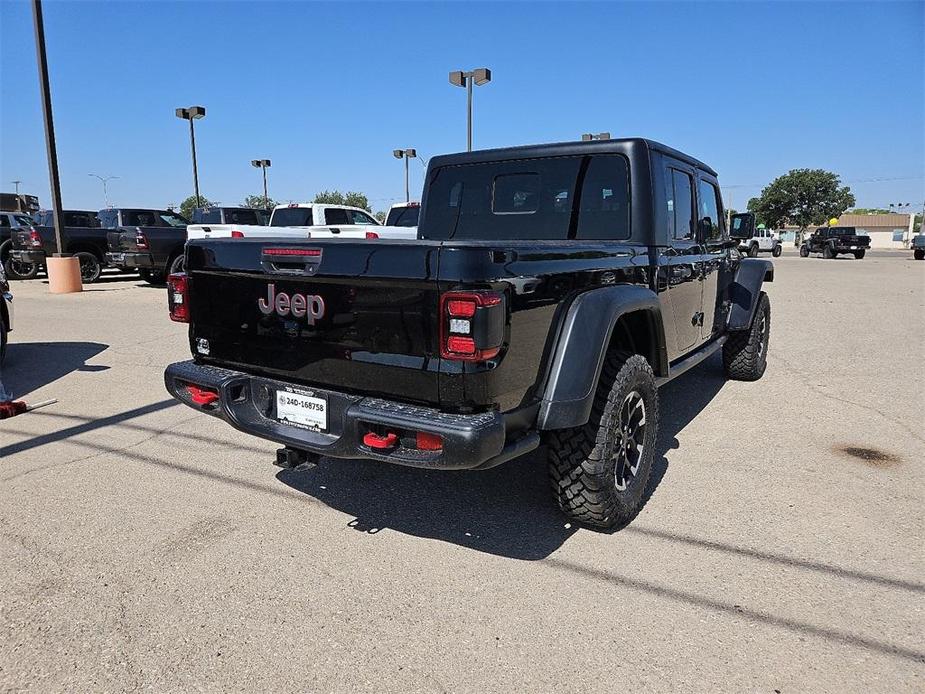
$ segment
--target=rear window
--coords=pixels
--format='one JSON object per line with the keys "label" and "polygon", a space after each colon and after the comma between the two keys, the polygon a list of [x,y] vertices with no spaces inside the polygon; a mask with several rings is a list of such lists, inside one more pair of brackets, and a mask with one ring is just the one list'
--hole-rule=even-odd
{"label": "rear window", "polygon": [[[562,240],[569,238],[573,209],[577,207],[576,226],[572,233],[577,239],[625,239],[629,237],[629,199],[628,166],[625,158],[619,155],[595,155],[590,157],[562,157],[448,166],[436,170],[430,177],[425,225],[421,232],[421,238],[495,240],[499,239]],[[583,163],[585,167],[580,195],[576,196],[576,188]]]}
{"label": "rear window", "polygon": [[159,226],[184,227],[189,224],[188,220],[181,215],[173,211],[136,209],[124,209],[121,214],[122,218],[122,225],[127,226],[154,227]]}
{"label": "rear window", "polygon": [[225,209],[225,224],[252,225],[259,225],[260,222],[256,213],[253,209]]}
{"label": "rear window", "polygon": [[269,226],[279,227],[292,226],[313,226],[313,217],[311,208],[287,207],[278,207],[273,211]]}
{"label": "rear window", "polygon": [[418,223],[420,207],[416,205],[411,207],[392,208],[390,211],[386,221],[386,226],[407,227],[416,227]]}

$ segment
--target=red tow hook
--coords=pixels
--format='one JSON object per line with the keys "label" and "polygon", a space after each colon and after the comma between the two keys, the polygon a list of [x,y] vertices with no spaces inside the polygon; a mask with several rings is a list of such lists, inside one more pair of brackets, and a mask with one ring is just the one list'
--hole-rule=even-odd
{"label": "red tow hook", "polygon": [[398,442],[398,436],[394,433],[389,433],[385,436],[381,436],[373,432],[367,432],[363,438],[363,443],[370,448],[380,450],[386,450],[394,448]]}
{"label": "red tow hook", "polygon": [[186,389],[194,403],[203,406],[211,405],[220,399],[218,393],[212,390],[205,389],[191,384],[187,384]]}

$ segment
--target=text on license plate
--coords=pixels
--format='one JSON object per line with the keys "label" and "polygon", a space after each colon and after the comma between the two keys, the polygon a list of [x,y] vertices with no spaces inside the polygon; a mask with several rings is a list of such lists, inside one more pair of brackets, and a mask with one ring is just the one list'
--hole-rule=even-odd
{"label": "text on license plate", "polygon": [[325,399],[286,391],[277,391],[277,419],[282,422],[288,423],[298,427],[319,431],[327,430],[327,416],[326,407],[327,403]]}

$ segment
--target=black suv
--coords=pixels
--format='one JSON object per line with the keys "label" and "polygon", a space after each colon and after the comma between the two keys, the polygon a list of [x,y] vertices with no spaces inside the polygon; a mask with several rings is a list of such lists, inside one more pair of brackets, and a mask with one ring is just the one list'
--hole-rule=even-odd
{"label": "black suv", "polygon": [[[417,240],[263,239],[191,240],[186,247],[186,272],[168,279],[171,318],[188,323],[192,359],[167,367],[165,386],[179,401],[244,431],[282,443],[276,462],[285,467],[310,467],[319,457],[362,458],[425,468],[485,470],[546,444],[553,489],[563,512],[584,523],[613,529],[629,522],[641,508],[654,457],[659,419],[659,387],[721,349],[726,376],[751,382],[766,372],[771,306],[761,284],[774,278],[770,260],[741,257],[727,231],[716,173],[704,163],[656,142],[638,138],[510,148],[433,157],[428,165]],[[753,218],[735,224],[741,238],[752,238]]]}
{"label": "black suv", "polygon": [[856,259],[861,259],[865,257],[866,250],[870,248],[870,238],[865,235],[858,235],[855,227],[820,227],[802,243],[799,253],[801,257],[807,257],[812,253],[821,253],[824,258],[831,259],[840,254],[853,254]]}

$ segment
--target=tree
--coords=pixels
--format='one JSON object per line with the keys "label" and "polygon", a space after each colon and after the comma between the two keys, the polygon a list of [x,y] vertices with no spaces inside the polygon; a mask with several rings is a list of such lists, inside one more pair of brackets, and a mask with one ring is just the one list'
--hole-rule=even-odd
{"label": "tree", "polygon": [[331,191],[325,190],[315,195],[314,203],[338,205],[347,205],[357,207],[372,212],[366,195],[355,191],[348,191],[345,195],[338,190]]}
{"label": "tree", "polygon": [[387,217],[387,212],[381,210],[376,212],[373,215],[380,223],[385,224]]}
{"label": "tree", "polygon": [[853,214],[865,215],[870,214],[887,214],[891,213],[891,210],[880,208],[854,208],[848,211]]}
{"label": "tree", "polygon": [[799,227],[796,244],[802,243],[803,231],[812,224],[822,224],[831,217],[838,217],[855,204],[855,198],[849,187],[840,185],[840,178],[837,174],[820,169],[795,169],[775,179],[763,189],[759,197],[748,202],[748,209],[753,211],[761,222],[772,228],[777,228],[788,223]]}
{"label": "tree", "polygon": [[210,206],[210,201],[204,196],[200,195],[199,198],[201,205],[197,203],[196,195],[191,195],[180,204],[180,213],[189,220],[192,216],[192,211],[199,206],[206,207]]}
{"label": "tree", "polygon": [[278,203],[271,198],[265,199],[263,195],[249,195],[244,198],[243,205],[245,207],[255,209],[267,209],[272,210]]}

